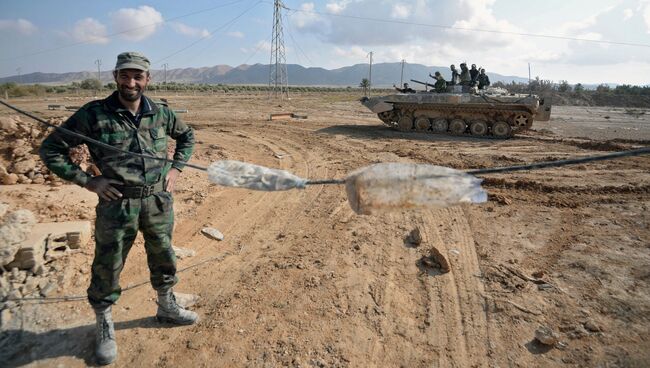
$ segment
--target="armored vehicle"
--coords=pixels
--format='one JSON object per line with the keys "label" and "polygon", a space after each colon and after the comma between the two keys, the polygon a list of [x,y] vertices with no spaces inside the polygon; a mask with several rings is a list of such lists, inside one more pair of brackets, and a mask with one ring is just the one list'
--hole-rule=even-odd
{"label": "armored vehicle", "polygon": [[502,88],[490,88],[483,90],[465,86],[448,86],[446,92],[440,93],[421,91],[414,93],[403,93],[371,98],[364,97],[361,101],[363,105],[378,115],[379,119],[389,127],[402,131],[417,131],[436,134],[469,135],[479,137],[491,137],[505,139],[512,137],[515,133],[530,129],[534,120],[545,121],[550,120],[551,102],[532,94],[512,94]]}

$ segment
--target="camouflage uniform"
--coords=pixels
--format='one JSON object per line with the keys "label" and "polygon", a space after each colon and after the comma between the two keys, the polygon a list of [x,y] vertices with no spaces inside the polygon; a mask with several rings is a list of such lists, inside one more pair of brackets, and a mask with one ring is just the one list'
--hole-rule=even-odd
{"label": "camouflage uniform", "polygon": [[461,70],[460,77],[459,75],[461,85],[470,85],[471,83],[471,75],[469,70],[466,65],[467,64],[462,63],[461,65],[460,63]]}
{"label": "camouflage uniform", "polygon": [[438,76],[436,79],[436,83],[434,85],[434,90],[438,93],[442,93],[446,92],[447,83],[443,77],[442,76]]}
{"label": "camouflage uniform", "polygon": [[484,89],[490,86],[490,81],[488,75],[486,74],[482,71],[478,76],[477,78],[478,86],[479,89]]}
{"label": "camouflage uniform", "polygon": [[[91,284],[88,290],[88,299],[94,308],[112,305],[120,297],[119,277],[128,253],[139,230],[143,232],[151,282],[155,290],[167,290],[176,283],[176,260],[171,243],[173,224],[173,194],[164,191],[164,179],[171,166],[165,162],[131,156],[89,144],[90,155],[104,177],[122,182],[124,186],[115,186],[124,195],[121,199],[109,201],[100,199],[96,209],[95,235],[96,239],[95,257],[93,262]],[[185,124],[164,104],[157,104],[142,95],[140,113],[135,117],[121,104],[116,91],[106,99],[91,102],[85,105],[65,122],[63,127],[121,149],[163,158],[167,157],[167,135],[176,141],[175,160],[186,162],[192,154],[194,142],[193,130]],[[84,143],[81,139],[55,131],[45,139],[39,152],[42,159],[50,170],[62,178],[84,187],[91,177],[71,161],[68,155],[69,149]],[[174,163],[171,167],[182,170],[183,165]]]}

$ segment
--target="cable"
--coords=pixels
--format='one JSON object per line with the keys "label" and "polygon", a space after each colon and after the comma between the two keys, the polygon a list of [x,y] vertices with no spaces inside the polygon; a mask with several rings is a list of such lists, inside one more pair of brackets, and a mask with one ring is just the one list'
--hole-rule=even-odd
{"label": "cable", "polygon": [[598,161],[607,160],[624,157],[637,156],[650,153],[650,147],[646,147],[637,149],[596,156],[591,156],[580,158],[552,161],[547,161],[516,166],[501,167],[493,168],[478,169],[466,171],[466,173],[475,175],[510,172],[526,170],[532,170],[550,167],[557,167],[575,164]]}
{"label": "cable", "polygon": [[180,161],[170,159],[157,157],[139,153],[127,151],[104,143],[67,129],[50,123],[38,117],[0,100],[0,104],[27,116],[47,126],[55,129],[63,133],[73,136],[82,140],[112,151],[118,152],[137,157],[173,163],[197,169],[203,171],[208,171],[207,167],[205,167]]}
{"label": "cable", "polygon": [[[62,302],[77,301],[87,300],[87,295],[69,295],[71,296],[53,297],[34,297],[12,298],[7,298],[6,301],[21,301],[38,302],[38,304],[45,304]],[[180,269],[175,272],[177,273],[181,273],[188,270],[213,261],[223,259],[224,255],[222,255],[211,257]],[[137,288],[150,283],[147,279],[146,281],[142,281],[122,289],[120,291],[125,292]]]}
{"label": "cable", "polygon": [[212,31],[207,35],[200,38],[196,41],[191,43],[187,46],[182,48],[175,52],[165,57],[154,62],[154,63],[158,63],[167,59],[183,51],[184,51],[198,43],[209,37],[218,31],[231,25],[245,14],[254,8],[263,1],[257,1],[257,2],[240,14],[223,25],[217,28]]}
{"label": "cable", "polygon": [[[157,22],[152,23],[142,26],[131,28],[124,31],[113,33],[106,36],[105,37],[109,38],[134,31],[140,29],[166,23],[171,21],[206,12],[221,8],[241,2],[246,0],[237,0],[228,3],[197,11],[185,14],[180,16],[174,17]],[[8,60],[13,60],[25,57],[32,56],[59,50],[71,47],[89,43],[92,41],[81,41],[79,42],[73,43],[57,47],[20,55],[12,57],[0,58],[1,61]]]}
{"label": "cable", "polygon": [[[287,30],[291,32],[287,32],[289,35],[292,41],[296,47],[307,59],[312,65],[314,64],[312,60],[309,57],[303,50],[294,38],[292,34],[293,30],[290,25],[291,25],[291,22],[287,22]],[[290,18],[290,14],[287,14],[288,21]]]}
{"label": "cable", "polygon": [[[510,172],[526,170],[532,170],[550,167],[557,167],[582,163],[599,161],[625,157],[636,156],[650,153],[650,147],[646,147],[637,149],[617,152],[609,154],[579,158],[554,161],[545,161],[523,165],[469,170],[464,172],[475,175]],[[138,157],[174,163],[197,169],[203,171],[208,171],[207,167],[191,164],[185,162],[152,156],[128,151],[117,148],[69,130],[47,122],[31,114],[0,100],[0,104],[10,108],[48,126],[56,129],[66,134],[72,135],[85,141],[102,147],[111,150]],[[345,179],[315,179],[306,181],[306,185],[315,185],[334,184],[339,185],[345,183]],[[422,177],[418,179],[425,179],[431,177]]]}
{"label": "cable", "polygon": [[649,44],[596,40],[582,38],[563,36],[538,34],[517,32],[462,27],[434,24],[422,23],[376,18],[365,17],[349,15],[337,14],[325,12],[312,11],[299,9],[287,8],[289,10],[310,14],[322,15],[336,17],[379,22],[406,25],[412,25],[433,28],[446,29],[499,34],[505,34],[532,37],[577,41],[627,46],[650,48]]}

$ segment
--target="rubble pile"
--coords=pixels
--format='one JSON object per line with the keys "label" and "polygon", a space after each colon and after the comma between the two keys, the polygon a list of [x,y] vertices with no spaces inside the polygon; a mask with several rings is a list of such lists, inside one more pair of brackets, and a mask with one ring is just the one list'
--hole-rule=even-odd
{"label": "rubble pile", "polygon": [[61,286],[70,281],[69,268],[55,261],[76,253],[81,252],[81,248],[91,239],[91,224],[87,221],[77,221],[54,223],[36,223],[34,216],[30,211],[22,209],[9,211],[8,205],[0,203],[0,308],[3,326],[5,317],[11,315],[10,310],[18,306],[21,298],[30,297],[49,296]]}
{"label": "rubble pile", "polygon": [[[49,128],[41,124],[23,121],[19,115],[0,117],[0,141],[10,143],[6,149],[8,151],[5,157],[9,156],[10,162],[5,166],[0,161],[0,184],[4,185],[23,184],[46,184],[54,186],[59,186],[63,184],[62,180],[50,172],[41,161],[38,155],[38,150],[42,141],[48,133]],[[96,167],[91,162],[90,155],[86,146],[82,145],[71,149],[70,156],[73,162],[92,174],[97,175]],[[55,125],[61,125],[66,118],[62,117],[50,118],[48,122]]]}

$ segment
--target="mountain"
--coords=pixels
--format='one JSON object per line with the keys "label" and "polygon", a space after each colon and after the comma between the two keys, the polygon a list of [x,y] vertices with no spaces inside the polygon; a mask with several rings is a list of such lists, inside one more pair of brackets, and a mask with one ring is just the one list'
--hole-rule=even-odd
{"label": "mountain", "polygon": [[[211,67],[170,69],[166,71],[162,70],[152,70],[152,77],[154,82],[163,82],[165,78],[169,82],[219,84],[253,84],[264,85],[269,83],[269,65],[258,64],[250,65],[244,65],[234,67],[223,65],[218,65]],[[317,67],[306,68],[296,64],[287,64],[288,80],[290,85],[329,86],[358,86],[362,79],[369,77],[369,64],[358,64],[330,70]],[[97,78],[97,72],[83,71],[85,72],[55,73],[43,73],[39,72],[0,78],[0,83],[14,82],[24,84],[67,84],[81,81],[88,78]],[[388,87],[400,82],[402,67],[402,63],[379,63],[372,66],[372,84],[376,87]],[[415,85],[410,79],[434,83],[428,75],[439,70],[448,81],[450,77],[449,67],[433,66],[427,66],[419,64],[405,64],[404,68],[403,81]],[[525,83],[529,79],[515,76],[506,76],[496,73],[486,72],[492,82],[501,81],[507,83],[512,81]],[[105,71],[100,73],[102,82],[107,83],[113,80],[112,71]]]}

